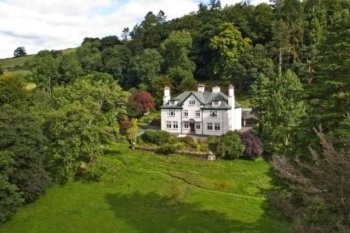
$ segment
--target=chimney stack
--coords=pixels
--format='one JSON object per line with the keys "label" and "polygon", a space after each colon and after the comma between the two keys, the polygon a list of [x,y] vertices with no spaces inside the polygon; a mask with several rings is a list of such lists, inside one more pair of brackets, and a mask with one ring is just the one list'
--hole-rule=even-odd
{"label": "chimney stack", "polygon": [[229,85],[228,94],[228,103],[232,108],[233,110],[235,107],[235,100],[234,89],[234,85],[232,84]]}
{"label": "chimney stack", "polygon": [[204,93],[205,89],[205,85],[203,83],[199,83],[201,84],[198,84],[198,92],[200,92]]}
{"label": "chimney stack", "polygon": [[164,89],[163,104],[164,105],[170,101],[170,87],[166,85],[165,85]]}
{"label": "chimney stack", "polygon": [[218,86],[214,86],[212,89],[212,93],[220,93],[220,87]]}

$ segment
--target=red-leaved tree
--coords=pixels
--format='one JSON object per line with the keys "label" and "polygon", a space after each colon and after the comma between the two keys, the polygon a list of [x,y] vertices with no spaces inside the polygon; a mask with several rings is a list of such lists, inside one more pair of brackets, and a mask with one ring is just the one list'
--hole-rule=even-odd
{"label": "red-leaved tree", "polygon": [[132,94],[131,99],[131,100],[135,106],[136,105],[139,112],[136,114],[140,116],[149,111],[154,107],[154,99],[150,93],[146,91],[140,91]]}

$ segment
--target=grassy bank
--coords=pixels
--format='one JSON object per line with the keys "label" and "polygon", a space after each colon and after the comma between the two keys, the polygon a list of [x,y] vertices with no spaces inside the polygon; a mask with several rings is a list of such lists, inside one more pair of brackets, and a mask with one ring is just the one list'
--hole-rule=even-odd
{"label": "grassy bank", "polygon": [[62,186],[55,186],[49,189],[47,193],[34,203],[24,207],[8,222],[0,227],[0,232],[7,233],[14,233],[25,232],[29,233],[88,232],[141,232],[148,233],[163,232],[258,232],[288,232],[288,224],[273,210],[268,205],[265,198],[265,192],[271,188],[269,173],[270,165],[264,161],[217,161],[213,162],[181,156],[165,156],[139,151],[132,151],[124,144],[117,144],[108,149],[102,159],[107,169],[100,182],[70,182]]}

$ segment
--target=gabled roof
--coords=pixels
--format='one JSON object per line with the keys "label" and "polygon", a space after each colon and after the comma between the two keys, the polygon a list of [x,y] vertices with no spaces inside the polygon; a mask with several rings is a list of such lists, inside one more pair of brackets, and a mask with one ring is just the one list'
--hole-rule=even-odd
{"label": "gabled roof", "polygon": [[[184,102],[192,95],[203,105],[202,109],[213,109],[224,110],[231,109],[231,107],[228,103],[228,99],[227,95],[226,95],[221,92],[215,93],[206,91],[202,92],[196,91],[186,91],[170,100],[171,101],[177,101],[177,105],[170,105],[169,102],[162,106],[161,107],[161,108],[170,109],[181,109],[183,105]],[[212,103],[214,101],[221,101],[220,105],[218,106],[213,106]],[[241,107],[239,103],[235,101],[235,107],[237,108]]]}

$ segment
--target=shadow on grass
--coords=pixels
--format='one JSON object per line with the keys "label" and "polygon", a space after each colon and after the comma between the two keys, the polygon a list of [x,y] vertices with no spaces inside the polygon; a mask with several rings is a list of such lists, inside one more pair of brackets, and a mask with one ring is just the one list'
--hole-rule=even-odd
{"label": "shadow on grass", "polygon": [[205,210],[201,209],[200,204],[194,203],[175,203],[169,198],[160,196],[154,192],[146,194],[142,194],[137,192],[129,195],[113,194],[107,194],[106,199],[118,219],[122,219],[139,232],[144,233],[190,232],[212,232],[219,233],[238,232],[242,233],[247,232],[274,232],[264,226],[266,222],[258,220],[258,222],[252,223],[246,223],[230,219],[225,214],[210,210]]}

